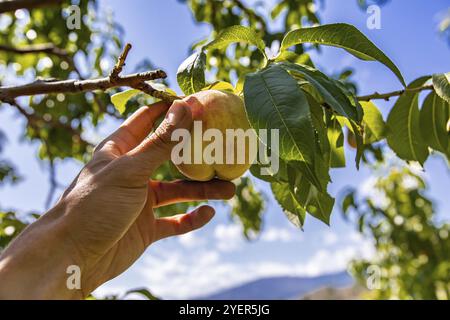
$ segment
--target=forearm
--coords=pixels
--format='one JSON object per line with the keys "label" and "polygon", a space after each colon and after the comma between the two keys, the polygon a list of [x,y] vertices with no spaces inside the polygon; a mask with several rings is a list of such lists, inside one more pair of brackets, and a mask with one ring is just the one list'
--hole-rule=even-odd
{"label": "forearm", "polygon": [[24,230],[5,250],[0,256],[0,299],[59,299],[82,298],[81,290],[67,288],[67,280],[70,275],[66,272],[68,267],[75,264],[74,250],[70,244],[70,239],[65,229],[62,217],[64,210],[60,207],[55,207],[37,221]]}

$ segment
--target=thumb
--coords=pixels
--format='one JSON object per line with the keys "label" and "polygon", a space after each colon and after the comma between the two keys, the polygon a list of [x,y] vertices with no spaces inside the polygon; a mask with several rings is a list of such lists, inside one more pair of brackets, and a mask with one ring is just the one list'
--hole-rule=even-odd
{"label": "thumb", "polygon": [[175,130],[180,129],[190,130],[192,123],[192,115],[189,107],[184,101],[178,100],[172,104],[167,113],[165,118],[156,130],[146,139],[128,154],[142,164],[141,168],[144,167],[146,172],[150,173],[158,167],[164,162],[170,159],[171,150],[179,141],[172,141],[172,135]]}

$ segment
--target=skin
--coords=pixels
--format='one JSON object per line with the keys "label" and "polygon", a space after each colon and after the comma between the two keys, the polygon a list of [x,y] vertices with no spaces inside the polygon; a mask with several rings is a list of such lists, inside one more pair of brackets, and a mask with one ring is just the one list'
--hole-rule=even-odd
{"label": "skin", "polygon": [[[170,140],[172,131],[178,128],[190,129],[192,125],[192,115],[190,109],[184,101],[173,103],[161,125],[149,136],[156,119],[167,111],[169,107],[163,103],[141,108],[117,130],[96,147],[92,159],[81,171],[54,207],[25,229],[0,256],[0,299],[83,299],[100,285],[122,273],[134,263],[149,245],[164,238],[189,232],[205,225],[214,216],[214,209],[208,206],[202,206],[189,213],[163,218],[155,218],[153,208],[183,201],[232,198],[235,191],[234,185],[225,181],[192,182],[184,181],[166,182],[152,181],[147,178],[164,162],[170,159],[171,150],[175,143]],[[78,265],[81,271],[81,289],[68,290],[66,283],[68,276],[67,267],[71,265]]]}

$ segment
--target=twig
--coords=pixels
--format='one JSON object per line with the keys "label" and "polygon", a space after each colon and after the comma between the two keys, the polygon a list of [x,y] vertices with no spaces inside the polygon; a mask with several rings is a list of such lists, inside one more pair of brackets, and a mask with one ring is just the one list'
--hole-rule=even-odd
{"label": "twig", "polygon": [[[162,100],[170,104],[174,101],[181,98],[156,89],[148,83],[144,81],[140,81],[137,83],[129,84],[130,87],[137,89],[154,97]],[[127,43],[116,64],[112,70],[109,77],[111,82],[115,83],[121,80],[120,74],[122,70],[129,52],[132,48],[131,44]],[[165,79],[165,72],[164,77]]]}
{"label": "twig", "polygon": [[123,51],[119,57],[117,62],[110,74],[110,77],[112,82],[117,81],[118,77],[119,79],[119,74],[121,73],[127,57],[129,52],[130,51],[132,47],[130,43],[127,43]]}
{"label": "twig", "polygon": [[38,44],[26,46],[18,48],[10,46],[4,45],[0,45],[0,51],[4,51],[13,53],[22,54],[30,54],[43,53],[55,55],[65,59],[68,57],[68,53],[65,49],[57,48],[54,44],[48,43]]}
{"label": "twig", "polygon": [[50,151],[50,149],[47,142],[45,142],[46,146],[47,155],[49,158],[49,183],[50,185],[45,204],[45,207],[48,209],[50,206],[54,197],[58,184],[56,178],[56,168],[54,163],[54,159]]}
{"label": "twig", "polygon": [[176,99],[177,100],[181,99],[181,97],[175,96],[166,92],[157,90],[155,89],[149,84],[145,82],[142,82],[138,84],[133,86],[132,87],[141,91],[148,94],[149,95],[158,99],[160,99],[169,104],[173,103]]}
{"label": "twig", "polygon": [[387,93],[381,94],[377,92],[374,93],[374,94],[362,96],[358,96],[356,100],[363,101],[368,101],[378,99],[389,101],[390,98],[395,96],[399,96],[406,92],[420,92],[426,90],[434,90],[434,89],[433,85],[428,85],[424,86],[415,88],[408,88]]}
{"label": "twig", "polygon": [[19,9],[30,9],[51,5],[59,5],[64,1],[62,0],[12,0],[6,1],[0,1],[0,13],[12,12]]}
{"label": "twig", "polygon": [[239,0],[232,0],[233,4],[237,7],[243,12],[250,18],[254,18],[255,20],[261,24],[261,28],[264,35],[267,31],[267,26],[265,20],[253,10],[251,9],[250,9]]}

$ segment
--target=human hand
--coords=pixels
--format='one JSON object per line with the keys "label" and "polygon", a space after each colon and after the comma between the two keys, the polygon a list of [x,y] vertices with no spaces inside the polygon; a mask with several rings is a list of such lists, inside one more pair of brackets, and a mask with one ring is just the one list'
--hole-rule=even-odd
{"label": "human hand", "polygon": [[[183,201],[214,199],[230,199],[234,194],[234,184],[224,181],[194,182],[186,181],[164,182],[148,180],[153,171],[170,158],[171,150],[175,142],[171,142],[171,133],[178,128],[191,129],[192,116],[188,106],[182,101],[176,101],[170,108],[164,120],[154,133],[148,136],[157,118],[167,110],[168,106],[163,103],[141,108],[116,131],[96,147],[92,159],[82,170],[62,196],[55,207],[26,229],[0,256],[0,296],[20,298],[83,298],[100,285],[120,274],[132,265],[150,244],[163,238],[192,231],[205,225],[214,215],[214,209],[208,206],[202,206],[190,213],[177,215],[172,217],[158,218],[154,216],[153,208]],[[81,271],[81,290],[69,290],[66,285],[66,270],[69,265],[77,265]],[[35,289],[29,289],[30,283]]]}

